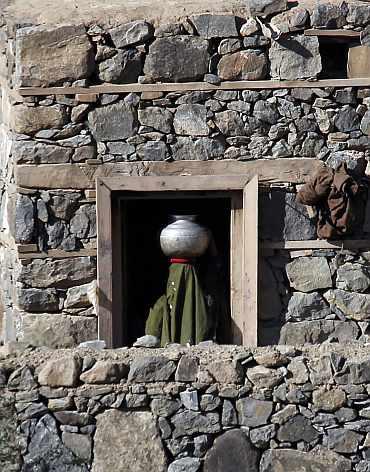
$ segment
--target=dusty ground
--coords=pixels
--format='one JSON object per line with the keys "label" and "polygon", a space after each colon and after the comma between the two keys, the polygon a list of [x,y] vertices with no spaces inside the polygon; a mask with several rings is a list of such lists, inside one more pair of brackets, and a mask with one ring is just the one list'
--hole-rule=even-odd
{"label": "dusty ground", "polygon": [[[0,0],[0,11],[7,18],[19,23],[41,24],[46,23],[52,24],[63,23],[81,23],[88,24],[97,23],[103,25],[113,25],[126,22],[135,19],[143,19],[164,23],[182,18],[193,13],[209,12],[218,13],[233,13],[244,16],[246,9],[247,0],[165,0],[107,0]],[[300,4],[304,4],[309,8],[322,0],[299,0]],[[355,0],[347,0],[347,3],[369,3]],[[331,0],[331,3],[341,3],[342,0]],[[298,2],[288,0],[293,4]]]}

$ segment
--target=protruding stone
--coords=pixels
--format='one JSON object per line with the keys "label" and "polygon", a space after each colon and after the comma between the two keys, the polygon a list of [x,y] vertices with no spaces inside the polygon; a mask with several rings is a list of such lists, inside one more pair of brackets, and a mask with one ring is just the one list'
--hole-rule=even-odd
{"label": "protruding stone", "polygon": [[238,37],[238,32],[236,24],[236,17],[229,15],[202,14],[200,15],[194,15],[190,17],[190,20],[194,26],[198,34],[206,39],[228,37]]}
{"label": "protruding stone", "polygon": [[330,3],[317,3],[311,15],[311,23],[312,27],[315,27],[333,29],[341,28],[347,23],[346,18],[348,11],[347,2],[343,2],[337,5]]}
{"label": "protruding stone", "polygon": [[247,370],[247,376],[250,381],[258,388],[271,388],[279,384],[284,377],[283,373],[276,369],[270,369],[264,366],[258,365],[259,366],[252,367]]}
{"label": "protruding stone", "polygon": [[238,400],[236,404],[239,420],[240,425],[244,426],[255,427],[267,424],[268,420],[272,414],[273,408],[273,403],[268,401],[261,400],[257,400],[252,398],[243,398]]}
{"label": "protruding stone", "polygon": [[274,25],[280,31],[283,33],[287,33],[302,30],[305,26],[309,18],[308,11],[304,8],[298,6],[292,8],[287,11],[275,16],[271,19],[271,25]]}
{"label": "protruding stone", "polygon": [[99,79],[104,82],[120,84],[137,82],[138,78],[142,72],[142,56],[140,52],[135,49],[128,49],[123,51],[119,51],[111,58],[104,61],[99,64]]}
{"label": "protruding stone", "polygon": [[241,367],[238,363],[235,367],[231,362],[218,361],[211,363],[207,366],[208,373],[209,372],[216,382],[223,384],[241,383],[243,379],[243,372]]}
{"label": "protruding stone", "polygon": [[252,50],[241,51],[230,54],[224,55],[221,59],[218,65],[218,76],[223,80],[261,80],[266,77],[267,69],[267,58],[265,54],[261,52]]}
{"label": "protruding stone", "polygon": [[308,292],[320,289],[332,287],[332,281],[330,269],[326,258],[322,257],[314,257],[310,258],[304,257],[300,257],[287,264],[286,271],[291,286],[302,292]]}
{"label": "protruding stone", "polygon": [[101,108],[97,108],[89,113],[88,118],[89,126],[93,135],[97,141],[114,141],[126,139],[132,136],[134,136],[138,128],[137,117],[137,113],[132,107],[128,106],[125,102],[121,101]]}
{"label": "protruding stone", "polygon": [[196,104],[183,104],[178,107],[175,114],[173,123],[176,134],[180,135],[201,136],[208,136],[209,130],[207,123],[207,110],[204,105]]}
{"label": "protruding stone", "polygon": [[153,356],[151,357],[145,357],[136,359],[131,363],[128,379],[129,383],[155,382],[168,381],[176,369],[176,365],[173,361],[161,356]]}
{"label": "protruding stone", "polygon": [[70,356],[51,360],[44,365],[38,375],[38,380],[41,385],[52,387],[73,387],[77,385],[82,363],[80,357],[76,356]]}
{"label": "protruding stone", "polygon": [[15,141],[12,146],[12,156],[17,164],[60,164],[69,162],[70,159],[73,153],[73,150],[64,147],[32,141]]}
{"label": "protruding stone", "polygon": [[175,380],[178,382],[195,382],[197,379],[199,368],[199,362],[197,358],[193,356],[187,355],[183,355],[178,364],[177,369],[175,375]]}
{"label": "protruding stone", "polygon": [[366,294],[354,293],[338,289],[330,290],[325,293],[324,296],[330,304],[338,308],[347,316],[355,320],[360,321],[370,318],[370,295]]}
{"label": "protruding stone", "polygon": [[161,38],[157,39],[150,45],[149,50],[144,67],[144,73],[156,81],[168,81],[172,82],[197,80],[203,77],[208,71],[208,63],[209,59],[208,46],[208,41],[199,37],[189,36],[177,36],[175,37]]}
{"label": "protruding stone", "polygon": [[346,402],[346,396],[344,391],[340,389],[334,389],[328,390],[323,387],[313,392],[313,404],[317,409],[329,412],[333,412],[344,406]]}
{"label": "protruding stone", "polygon": [[141,125],[150,127],[154,129],[163,133],[170,133],[172,129],[173,116],[171,112],[164,108],[158,107],[148,107],[140,110],[138,115]]}
{"label": "protruding stone", "polygon": [[154,30],[151,24],[141,20],[137,20],[139,21],[135,21],[121,25],[109,31],[112,41],[115,47],[119,48],[123,48],[131,45],[143,43],[152,38],[154,33]]}
{"label": "protruding stone", "polygon": [[328,448],[335,451],[335,452],[347,454],[355,454],[358,450],[359,446],[363,439],[363,435],[350,430],[342,429],[331,429],[326,433],[328,434],[327,443]]}
{"label": "protruding stone", "polygon": [[250,16],[267,16],[281,12],[287,10],[287,0],[247,0],[247,9]]}
{"label": "protruding stone", "polygon": [[119,383],[119,381],[127,376],[128,371],[128,367],[126,364],[109,361],[97,361],[91,369],[81,374],[80,378],[82,382],[90,384],[100,384]]}
{"label": "protruding stone", "polygon": [[60,105],[56,105],[45,107],[41,106],[33,107],[29,107],[23,104],[19,104],[12,107],[11,122],[12,130],[17,133],[22,134],[32,135],[43,129],[54,128],[60,128],[67,123],[68,118],[64,107]]}
{"label": "protruding stone", "polygon": [[308,293],[294,292],[289,300],[287,309],[286,318],[290,319],[292,318],[298,321],[309,320],[322,319],[331,313],[330,307],[328,305],[322,295],[317,292]]}
{"label": "protruding stone", "polygon": [[54,289],[43,289],[30,288],[26,289],[17,289],[17,306],[21,309],[28,312],[32,313],[37,312],[57,312],[59,309],[59,299],[57,291]]}

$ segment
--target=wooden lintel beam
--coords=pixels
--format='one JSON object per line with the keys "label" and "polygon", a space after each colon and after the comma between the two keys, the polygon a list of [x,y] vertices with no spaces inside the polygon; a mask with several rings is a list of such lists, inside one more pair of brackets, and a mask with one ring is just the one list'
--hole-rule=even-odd
{"label": "wooden lintel beam", "polygon": [[302,241],[278,241],[274,242],[268,241],[260,241],[260,249],[268,249],[291,250],[326,249],[363,249],[370,250],[370,240],[341,240],[337,241],[321,240],[306,240]]}
{"label": "wooden lintel beam", "polygon": [[84,94],[120,94],[133,92],[137,93],[148,92],[175,92],[198,91],[237,90],[260,89],[308,88],[341,87],[366,87],[370,86],[370,77],[368,78],[336,79],[312,80],[302,80],[286,81],[272,80],[250,81],[226,81],[217,86],[204,82],[172,83],[138,84],[134,83],[117,85],[113,84],[106,84],[87,87],[50,87],[46,88],[38,87],[18,88],[18,93],[22,96],[68,95],[79,95],[80,99]]}
{"label": "wooden lintel beam", "polygon": [[340,29],[307,29],[309,30],[305,30],[304,35],[307,36],[330,37],[347,38],[360,38],[361,32],[357,31]]}

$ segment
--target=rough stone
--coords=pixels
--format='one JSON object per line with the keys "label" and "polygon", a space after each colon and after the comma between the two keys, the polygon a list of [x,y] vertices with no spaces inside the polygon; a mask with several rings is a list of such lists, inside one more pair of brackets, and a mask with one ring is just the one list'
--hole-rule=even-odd
{"label": "rough stone", "polygon": [[327,443],[328,448],[336,452],[340,453],[351,454],[356,453],[364,437],[360,434],[349,430],[343,429],[331,429],[326,433],[328,434]]}
{"label": "rough stone", "polygon": [[[154,418],[150,412],[124,412],[116,410],[108,410],[97,416],[97,427],[94,439],[94,458],[92,468],[92,472],[124,472],[128,470],[135,472],[141,472],[145,470],[150,470],[153,472],[164,472],[166,469],[166,458],[156,427]],[[150,448],[146,447],[150,443]]]}
{"label": "rough stone", "polygon": [[92,238],[96,237],[97,233],[96,222],[96,206],[91,204],[92,205],[81,205],[76,212],[70,222],[70,229],[71,233],[81,239],[86,238]]}
{"label": "rough stone", "polygon": [[137,152],[137,156],[140,160],[147,161],[161,161],[165,160],[168,156],[168,147],[164,142],[160,141],[149,141],[144,144],[138,145],[136,150]]}
{"label": "rough stone", "polygon": [[279,384],[283,377],[283,373],[276,369],[270,369],[264,366],[258,365],[247,370],[247,376],[250,381],[258,388],[271,388]]}
{"label": "rough stone", "polygon": [[268,401],[261,400],[257,400],[252,398],[243,398],[236,401],[236,406],[238,413],[239,421],[240,425],[244,426],[255,427],[267,424],[268,420],[272,414],[273,408],[273,403]]}
{"label": "rough stone", "polygon": [[23,266],[20,274],[19,281],[25,284],[39,288],[45,288],[52,287],[66,289],[77,284],[83,284],[92,281],[96,276],[96,268],[95,259],[91,257],[79,257],[71,259],[63,260],[39,259],[35,259],[30,263]]}
{"label": "rough stone", "polygon": [[65,220],[69,220],[78,206],[78,201],[81,197],[80,193],[76,192],[60,191],[53,191],[48,194],[49,199],[48,204],[52,215],[56,218]]}
{"label": "rough stone", "polygon": [[32,135],[43,129],[52,128],[60,128],[67,123],[67,115],[64,107],[60,105],[56,105],[45,107],[40,106],[36,107],[28,107],[22,104],[12,106],[11,124],[12,130],[20,134]]}
{"label": "rough stone", "polygon": [[235,367],[231,362],[217,361],[209,364],[206,368],[215,381],[224,384],[241,383],[243,379],[243,372],[238,363]]}
{"label": "rough stone", "polygon": [[[230,54],[235,52],[241,49],[241,43],[240,39],[236,38],[226,38],[228,39],[223,39],[220,43],[218,49],[218,53],[221,55]],[[217,79],[220,80],[220,78]]]}
{"label": "rough stone", "polygon": [[300,257],[287,264],[286,271],[291,286],[297,290],[303,292],[308,292],[320,289],[332,287],[332,281],[330,269],[326,258],[322,257],[314,257],[312,258]]}
{"label": "rough stone", "polygon": [[271,19],[271,25],[275,26],[279,31],[283,33],[287,33],[302,30],[305,26],[309,18],[308,12],[305,8],[299,7],[294,7],[287,11],[279,14],[275,16]]}
{"label": "rough stone", "polygon": [[208,71],[208,63],[209,59],[208,46],[208,41],[199,37],[185,36],[176,36],[178,37],[160,38],[155,40],[149,47],[149,53],[146,59],[144,67],[144,73],[156,81],[169,81],[171,82],[196,80],[203,77]]}
{"label": "rough stone", "polygon": [[360,128],[364,135],[370,136],[370,110],[366,112],[361,121]]}
{"label": "rough stone", "polygon": [[94,55],[93,48],[87,37],[84,26],[80,25],[71,25],[51,26],[43,25],[35,27],[26,27],[18,29],[16,35],[16,82],[18,87],[38,87],[54,85],[61,85],[67,81],[88,78],[94,70]]}
{"label": "rough stone", "polygon": [[352,24],[361,25],[365,25],[369,23],[370,23],[370,12],[367,4],[356,4],[347,3],[347,8],[348,6],[347,22]]}
{"label": "rough stone", "polygon": [[129,106],[123,101],[94,110],[89,113],[88,118],[89,126],[93,135],[97,141],[116,141],[126,139],[135,135],[138,129],[137,116],[136,110]]}
{"label": "rough stone", "polygon": [[147,107],[139,110],[138,115],[141,125],[151,127],[154,129],[163,133],[170,133],[172,129],[172,125],[173,117],[172,113],[166,109],[158,107]]}
{"label": "rough stone", "polygon": [[359,119],[360,117],[352,107],[348,105],[346,105],[337,112],[334,118],[334,123],[337,129],[342,132],[348,132],[358,130],[360,122]]}
{"label": "rough stone", "polygon": [[96,319],[92,317],[56,315],[37,314],[35,315],[22,315],[21,335],[19,339],[26,340],[28,344],[36,347],[45,346],[55,349],[60,348],[69,348],[77,346],[84,341],[97,339],[97,324]]}
{"label": "rough stone", "polygon": [[244,470],[250,472],[258,472],[258,465],[260,455],[258,451],[252,444],[244,432],[240,430],[232,430],[224,433],[216,439],[213,446],[206,455],[204,465],[204,472],[231,472]]}
{"label": "rough stone", "polygon": [[35,210],[34,205],[32,201],[28,196],[24,195],[17,195],[15,211],[15,239],[17,243],[28,243],[32,242],[34,236],[35,230]]}
{"label": "rough stone", "polygon": [[259,100],[255,103],[254,110],[254,116],[260,121],[272,125],[276,124],[280,116],[277,109],[276,102],[269,100],[265,101],[263,100]]}
{"label": "rough stone", "polygon": [[154,398],[151,403],[151,409],[154,415],[164,417],[170,417],[180,409],[181,405],[180,401],[176,399],[165,398]]}
{"label": "rough stone", "polygon": [[229,110],[228,110],[217,113],[215,116],[214,121],[216,125],[223,134],[227,136],[240,136],[244,135],[244,124],[239,114],[235,111]]}
{"label": "rough stone", "polygon": [[205,14],[199,15],[194,15],[190,17],[190,21],[194,26],[198,34],[206,39],[228,37],[234,37],[238,36],[238,32],[236,24],[236,20],[235,16],[227,15]]}
{"label": "rough stone", "polygon": [[177,369],[175,375],[175,381],[180,382],[195,382],[197,378],[199,369],[199,360],[193,356],[185,355],[181,357],[181,358],[178,364]]}
{"label": "rough stone", "polygon": [[267,73],[267,58],[265,54],[259,51],[251,50],[246,51],[240,51],[230,54],[225,55],[220,59],[217,70],[218,76],[223,80],[261,80],[265,78]]}
{"label": "rough stone", "polygon": [[82,461],[86,463],[89,463],[91,459],[92,447],[92,442],[91,438],[87,435],[67,432],[63,432],[62,436],[62,440],[64,444],[68,449],[72,451],[72,453]]}
{"label": "rough stone", "polygon": [[332,336],[338,324],[330,320],[317,320],[315,321],[305,321],[297,323],[287,323],[282,327],[280,335],[279,344],[295,345],[316,344],[323,342]]}
{"label": "rough stone", "polygon": [[320,293],[316,292],[309,293],[293,292],[293,293],[288,303],[286,318],[289,319],[293,318],[298,321],[307,320],[323,319],[331,313],[330,307],[329,307]]}
{"label": "rough stone", "polygon": [[81,360],[78,356],[70,356],[48,361],[41,369],[38,375],[38,380],[41,385],[53,387],[73,387],[77,385],[78,380],[81,368]]}
{"label": "rough stone", "polygon": [[281,12],[287,10],[287,0],[247,0],[247,6],[248,12],[250,16],[267,16]]}
{"label": "rough stone", "polygon": [[19,437],[17,433],[17,424],[16,415],[14,407],[14,398],[10,395],[4,392],[0,396],[0,469],[4,471],[15,472],[19,471],[21,467],[21,460],[19,442]]}
{"label": "rough stone", "polygon": [[277,436],[278,440],[284,442],[297,442],[301,441],[310,442],[314,441],[319,435],[317,431],[313,427],[310,420],[301,415],[296,415],[285,422],[279,429]]}
{"label": "rough stone", "polygon": [[355,292],[366,292],[370,286],[370,278],[363,265],[357,264],[346,263],[338,268],[337,271],[336,286],[340,289]]}
{"label": "rough stone", "polygon": [[87,307],[91,305],[92,303],[90,292],[92,292],[95,288],[95,282],[91,283],[69,288],[67,291],[67,295],[64,304],[64,308],[76,308]]}
{"label": "rough stone", "polygon": [[109,361],[97,361],[92,368],[81,374],[80,379],[82,382],[90,384],[100,384],[119,383],[121,379],[126,378],[128,371],[128,366],[121,363],[117,363]]}
{"label": "rough stone", "polygon": [[59,299],[57,291],[54,289],[40,289],[31,288],[27,289],[17,289],[17,304],[19,308],[23,310],[31,313],[38,312],[57,312],[59,309]]}
{"label": "rough stone", "polygon": [[346,23],[346,18],[348,11],[347,3],[343,2],[339,5],[327,3],[321,3],[316,5],[311,15],[311,23],[312,27],[326,28],[331,29],[342,28]]}
{"label": "rough stone", "polygon": [[152,25],[144,21],[139,20],[124,24],[110,30],[109,33],[113,43],[115,47],[119,48],[123,48],[128,46],[145,42],[153,37],[154,31]]}
{"label": "rough stone", "polygon": [[294,80],[315,77],[320,73],[322,68],[321,57],[319,51],[319,43],[317,38],[300,35],[280,40],[279,42],[273,41],[269,53],[271,68],[271,77],[283,80]]}
{"label": "rough stone", "polygon": [[238,424],[238,420],[237,413],[234,407],[232,402],[229,400],[225,399],[223,403],[222,414],[222,419],[221,417],[222,424],[223,426],[230,427],[235,426]]}
{"label": "rough stone", "polygon": [[104,82],[120,84],[137,82],[138,78],[142,72],[142,57],[140,52],[135,49],[127,49],[129,50],[119,51],[111,58],[104,61],[99,64],[99,79]]}
{"label": "rough stone", "polygon": [[12,156],[17,164],[60,164],[69,162],[74,150],[49,144],[31,141],[15,141],[12,145]]}
{"label": "rough stone", "polygon": [[197,472],[200,468],[201,463],[199,458],[184,457],[184,458],[179,459],[171,463],[168,469],[168,472]]}
{"label": "rough stone", "polygon": [[303,470],[306,472],[349,472],[351,469],[351,461],[335,453],[323,448],[318,448],[311,452],[304,452],[286,449],[270,449],[263,454],[260,466],[260,472],[276,472],[280,471],[299,472]]}
{"label": "rough stone", "polygon": [[346,396],[344,391],[340,389],[335,389],[327,390],[323,387],[313,392],[313,404],[317,409],[329,412],[333,412],[344,406],[346,402]]}
{"label": "rough stone", "polygon": [[208,136],[209,130],[207,123],[207,110],[204,105],[196,104],[183,104],[178,107],[175,114],[173,123],[176,134],[182,135],[199,136]]}
{"label": "rough stone", "polygon": [[256,447],[261,448],[266,448],[269,444],[270,440],[274,438],[275,437],[276,429],[275,425],[266,425],[268,426],[263,426],[258,428],[252,429],[250,432],[250,438],[252,442]]}
{"label": "rough stone", "polygon": [[153,356],[151,357],[145,357],[134,360],[131,364],[128,379],[128,383],[153,382],[168,381],[176,369],[176,364],[172,361],[162,356]]}
{"label": "rough stone", "polygon": [[347,316],[352,319],[360,321],[370,318],[370,295],[366,294],[354,293],[339,289],[329,290],[330,291],[325,292],[324,296],[329,303],[337,308]]}
{"label": "rough stone", "polygon": [[186,410],[176,414],[171,418],[171,422],[174,427],[173,434],[173,438],[177,438],[188,435],[208,433],[217,433],[221,430],[219,416],[217,413],[210,413],[204,414],[190,410]]}

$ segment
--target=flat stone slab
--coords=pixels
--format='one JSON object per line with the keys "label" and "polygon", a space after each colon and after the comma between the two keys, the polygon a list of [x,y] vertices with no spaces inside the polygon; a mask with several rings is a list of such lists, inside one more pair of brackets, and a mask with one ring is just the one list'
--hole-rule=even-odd
{"label": "flat stone slab", "polygon": [[164,472],[167,470],[165,454],[161,442],[155,423],[153,415],[149,412],[125,412],[114,410],[109,410],[97,416],[97,427],[94,439],[94,456],[92,472],[141,472],[145,471],[156,472]]}

